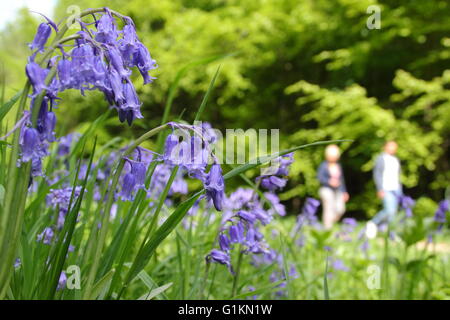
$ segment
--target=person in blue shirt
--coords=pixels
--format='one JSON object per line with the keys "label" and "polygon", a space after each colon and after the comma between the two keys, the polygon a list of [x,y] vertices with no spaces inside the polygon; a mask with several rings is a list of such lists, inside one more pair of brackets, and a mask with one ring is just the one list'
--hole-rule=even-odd
{"label": "person in blue shirt", "polygon": [[376,159],[373,172],[373,176],[377,191],[378,198],[382,200],[383,208],[366,225],[366,235],[370,238],[376,237],[378,226],[382,223],[389,223],[393,221],[398,210],[399,198],[402,194],[402,185],[400,180],[401,170],[400,162],[395,155],[398,148],[396,141],[387,141],[384,146],[383,151]]}
{"label": "person in blue shirt", "polygon": [[343,170],[339,162],[340,156],[340,151],[338,145],[328,145],[325,150],[325,158],[326,160],[321,163],[318,169],[317,177],[321,186],[319,190],[319,194],[322,202],[323,214],[322,218],[325,229],[331,229],[334,223],[338,221],[342,217],[345,212],[345,204],[349,199],[349,195],[346,188]]}

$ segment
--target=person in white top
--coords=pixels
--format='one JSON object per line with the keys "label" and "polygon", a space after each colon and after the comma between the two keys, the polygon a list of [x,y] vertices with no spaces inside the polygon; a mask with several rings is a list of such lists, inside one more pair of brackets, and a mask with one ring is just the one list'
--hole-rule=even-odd
{"label": "person in white top", "polygon": [[372,238],[376,236],[377,227],[380,223],[385,222],[390,223],[394,218],[397,212],[399,200],[399,198],[402,194],[402,186],[400,180],[401,167],[400,162],[395,155],[398,148],[396,141],[387,141],[384,146],[384,152],[376,158],[373,174],[374,179],[377,190],[377,195],[382,201],[383,209],[377,213],[373,219],[367,223],[366,229],[366,233],[369,238]]}

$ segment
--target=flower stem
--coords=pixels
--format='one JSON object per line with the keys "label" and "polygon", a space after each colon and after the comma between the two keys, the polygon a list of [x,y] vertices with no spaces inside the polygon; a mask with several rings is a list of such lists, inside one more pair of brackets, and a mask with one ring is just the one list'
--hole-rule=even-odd
{"label": "flower stem", "polygon": [[236,273],[233,280],[232,293],[231,297],[232,297],[236,296],[237,292],[237,286],[240,274],[241,267],[243,255],[243,251],[242,253],[241,248],[239,245],[239,253],[237,265]]}

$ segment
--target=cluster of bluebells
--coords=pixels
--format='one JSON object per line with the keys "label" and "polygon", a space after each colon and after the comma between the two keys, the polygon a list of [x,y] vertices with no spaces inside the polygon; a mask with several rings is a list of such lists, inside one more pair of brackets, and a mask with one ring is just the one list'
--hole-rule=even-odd
{"label": "cluster of bluebells", "polygon": [[[242,254],[263,255],[268,255],[271,251],[263,235],[260,230],[260,228],[269,224],[276,215],[285,216],[285,208],[274,191],[283,187],[278,183],[276,188],[272,187],[270,180],[266,183],[263,183],[264,179],[269,179],[270,175],[265,175],[257,178],[263,188],[270,190],[261,196],[254,190],[249,188],[239,188],[231,194],[224,200],[222,224],[218,238],[219,249],[213,249],[206,257],[207,262],[213,262],[222,264],[227,266],[232,274],[233,270],[231,263],[231,251],[236,246],[240,249]],[[279,166],[275,174],[286,176],[288,173],[288,167],[293,161],[293,154],[277,158]]]}
{"label": "cluster of bluebells", "polygon": [[[42,158],[48,154],[48,145],[55,140],[55,133],[56,117],[53,111],[57,104],[58,94],[67,89],[79,89],[83,95],[86,90],[99,90],[104,94],[111,107],[117,110],[121,122],[127,121],[131,125],[134,119],[143,117],[140,111],[141,104],[130,77],[132,73],[131,68],[137,67],[142,76],[145,84],[152,82],[153,78],[149,75],[149,71],[156,68],[156,62],[151,57],[148,50],[138,39],[133,21],[128,17],[120,17],[124,25],[122,29],[118,28],[117,21],[111,11],[105,8],[103,12],[93,14],[94,22],[88,23],[79,20],[81,31],[78,32],[73,44],[58,44],[60,54],[51,53],[49,58],[41,62],[36,59],[38,53],[46,52],[46,45],[54,29],[57,34],[59,30],[55,24],[49,20],[39,25],[35,38],[29,47],[33,51],[26,66],[26,74],[32,88],[31,101],[31,110],[26,112],[21,130],[20,142],[21,150],[21,162],[32,162],[32,176],[42,175]],[[56,76],[52,76],[52,71],[56,68]]]}
{"label": "cluster of bluebells", "polygon": [[255,195],[255,190],[240,188],[233,192],[225,202],[225,206],[223,218],[223,223],[218,238],[218,242],[220,249],[213,249],[207,257],[207,261],[210,261],[226,265],[232,274],[233,272],[230,254],[234,246],[239,246],[242,252],[255,254],[268,252],[268,246],[262,234],[259,230],[259,225],[267,224],[269,217],[267,212],[263,210],[258,198]]}
{"label": "cluster of bluebells", "polygon": [[177,123],[169,123],[173,131],[166,137],[164,153],[161,160],[170,167],[177,166],[190,177],[202,181],[206,194],[207,200],[212,202],[214,206],[218,211],[222,211],[224,202],[225,192],[225,185],[221,167],[218,160],[213,153],[213,146],[216,141],[216,137],[212,133],[210,124],[194,125],[188,125]]}
{"label": "cluster of bluebells", "polygon": [[272,166],[266,169],[261,176],[256,179],[260,184],[262,188],[271,191],[275,191],[284,188],[287,182],[287,177],[289,173],[289,167],[294,161],[293,157],[293,153],[290,153],[277,158],[273,162]]}
{"label": "cluster of bluebells", "polygon": [[[123,173],[121,177],[121,190],[119,194],[120,198],[125,201],[132,201],[138,189],[145,189],[148,198],[157,199],[164,190],[175,167],[179,167],[177,173],[170,187],[166,204],[171,205],[170,196],[177,194],[188,194],[188,185],[184,176],[200,180],[203,184],[207,200],[212,203],[217,210],[221,211],[223,208],[225,185],[220,164],[214,155],[212,145],[216,141],[207,134],[209,123],[203,126],[174,123],[169,123],[172,131],[166,138],[163,154],[159,155],[141,147],[136,148],[133,158],[126,158]],[[145,180],[149,166],[152,162],[156,163],[149,186],[145,187]]]}

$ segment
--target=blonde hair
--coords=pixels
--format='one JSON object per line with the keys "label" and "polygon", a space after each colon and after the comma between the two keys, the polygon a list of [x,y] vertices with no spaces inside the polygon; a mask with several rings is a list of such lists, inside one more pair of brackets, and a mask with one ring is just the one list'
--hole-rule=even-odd
{"label": "blonde hair", "polygon": [[325,157],[327,157],[331,156],[331,157],[335,156],[340,157],[340,150],[338,146],[334,144],[330,144],[332,145],[328,145],[325,149]]}

